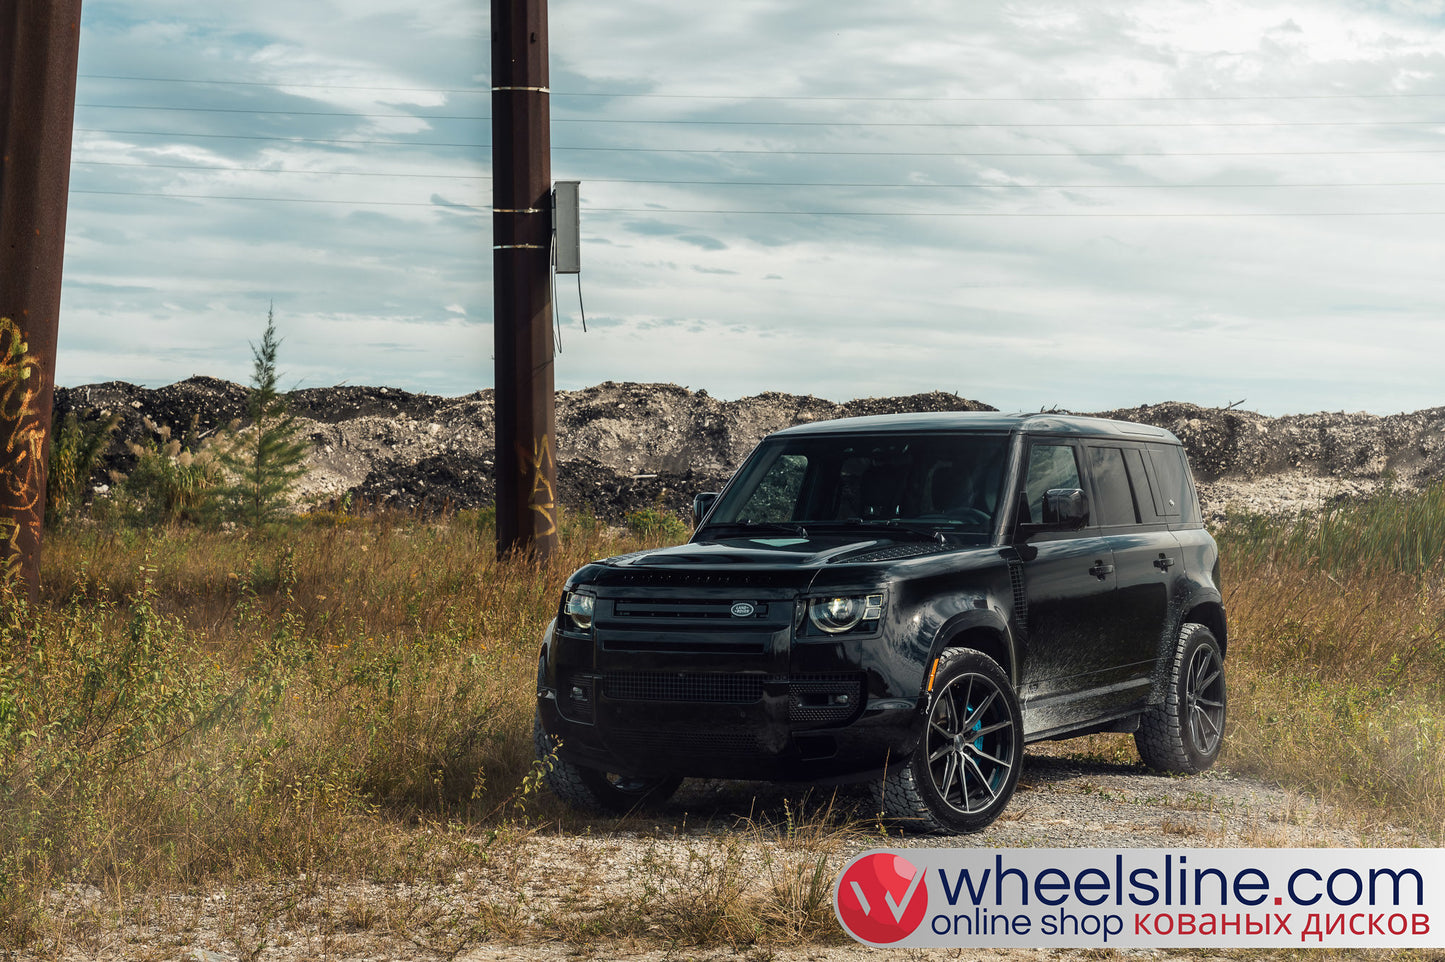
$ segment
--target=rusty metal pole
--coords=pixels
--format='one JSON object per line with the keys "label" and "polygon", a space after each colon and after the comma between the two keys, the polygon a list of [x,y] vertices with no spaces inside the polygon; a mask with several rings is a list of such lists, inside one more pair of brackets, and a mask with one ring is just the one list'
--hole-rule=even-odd
{"label": "rusty metal pole", "polygon": [[81,11],[81,0],[0,0],[0,561],[5,577],[20,577],[32,603],[38,598],[40,557],[63,257]]}
{"label": "rusty metal pole", "polygon": [[547,29],[545,0],[492,0],[492,84],[495,397],[497,547],[499,558],[523,553],[543,560],[557,547],[555,429],[552,312],[550,279],[551,195]]}

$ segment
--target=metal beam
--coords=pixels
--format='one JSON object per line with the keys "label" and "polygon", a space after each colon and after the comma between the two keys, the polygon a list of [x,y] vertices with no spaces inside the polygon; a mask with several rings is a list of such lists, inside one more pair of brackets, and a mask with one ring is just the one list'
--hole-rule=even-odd
{"label": "metal beam", "polygon": [[0,0],[0,564],[6,577],[20,577],[32,603],[37,597],[61,284],[81,11],[81,0]]}

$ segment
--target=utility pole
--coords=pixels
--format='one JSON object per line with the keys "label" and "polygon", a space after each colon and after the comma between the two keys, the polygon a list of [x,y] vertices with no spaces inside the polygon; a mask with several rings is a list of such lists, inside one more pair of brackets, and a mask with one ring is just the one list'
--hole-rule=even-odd
{"label": "utility pole", "polygon": [[37,600],[68,190],[81,12],[81,0],[0,0],[0,571],[5,579],[20,578],[31,603]]}
{"label": "utility pole", "polygon": [[547,28],[545,0],[491,0],[491,22],[493,183],[496,508],[498,557],[522,554],[545,560],[557,545],[555,418],[550,254],[552,233]]}

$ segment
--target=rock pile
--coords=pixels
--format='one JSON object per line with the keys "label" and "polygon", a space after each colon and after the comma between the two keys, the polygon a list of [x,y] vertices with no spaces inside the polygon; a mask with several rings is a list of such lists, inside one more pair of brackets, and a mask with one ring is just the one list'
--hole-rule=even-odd
{"label": "rock pile", "polygon": [[[820,398],[771,392],[727,402],[673,384],[606,383],[557,395],[558,486],[561,503],[614,520],[647,505],[685,514],[696,491],[717,490],[762,435],[799,422],[910,411],[994,410],[985,404],[942,392],[834,403]],[[1445,408],[1381,417],[1366,414],[1326,413],[1272,418],[1249,412],[1170,403],[1099,413],[1171,429],[1187,446],[1208,511],[1217,515],[1226,507],[1269,510],[1309,507],[1330,498],[1368,493],[1387,481],[1406,488],[1445,475]],[[298,390],[287,398],[313,448],[300,496],[309,503],[345,498],[404,509],[436,510],[489,504],[495,497],[495,439],[491,390],[452,399],[385,388],[339,387]],[[145,421],[200,440],[245,414],[246,388],[214,378],[195,377],[156,390],[118,382],[55,390],[56,416],[75,410],[83,417],[121,411],[120,439],[137,439],[146,433]],[[116,442],[95,478],[101,484],[110,470],[128,471],[130,455]]]}

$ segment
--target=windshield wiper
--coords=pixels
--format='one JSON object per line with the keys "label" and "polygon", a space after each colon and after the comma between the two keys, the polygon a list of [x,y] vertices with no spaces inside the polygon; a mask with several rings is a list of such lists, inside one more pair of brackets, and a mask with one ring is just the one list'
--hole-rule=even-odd
{"label": "windshield wiper", "polygon": [[774,522],[759,522],[743,520],[724,522],[711,522],[705,525],[703,530],[712,534],[716,529],[731,530],[741,530],[750,533],[764,533],[768,532],[792,534],[804,538],[808,538],[808,532],[804,526],[796,523]]}
{"label": "windshield wiper", "polygon": [[869,519],[853,518],[822,522],[808,522],[816,527],[821,525],[851,528],[888,528],[888,536],[908,535],[917,539],[944,543],[946,536],[945,530],[939,526],[914,523],[899,519]]}

